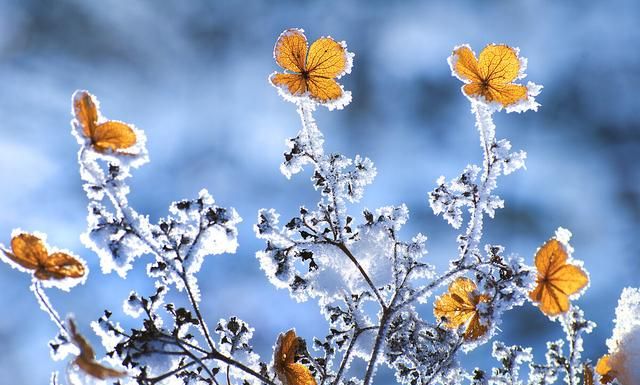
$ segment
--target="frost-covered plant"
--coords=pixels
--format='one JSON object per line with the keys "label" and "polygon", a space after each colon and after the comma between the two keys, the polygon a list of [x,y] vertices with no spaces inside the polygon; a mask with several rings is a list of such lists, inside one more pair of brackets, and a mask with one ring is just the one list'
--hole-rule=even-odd
{"label": "frost-covered plant", "polygon": [[[324,36],[309,46],[302,29],[284,31],[275,43],[274,58],[285,72],[271,74],[270,81],[285,99],[295,104],[303,127],[289,142],[280,171],[289,178],[309,167],[319,199],[314,208],[301,207],[297,216],[281,222],[276,209],[260,209],[254,232],[267,244],[256,256],[269,281],[278,288],[287,288],[296,301],[316,300],[328,324],[327,333],[308,344],[292,329],[278,335],[272,358],[262,359],[252,349],[253,327],[234,316],[221,319],[212,328],[202,316],[197,275],[207,256],[236,252],[239,216],[234,209],[219,207],[205,189],[195,198],[173,202],[166,217],[153,224],[128,203],[130,171],[149,161],[143,131],[127,123],[106,119],[100,112],[97,99],[87,91],[77,91],[72,98],[72,132],[81,147],[77,155],[88,200],[88,228],[81,240],[98,255],[103,273],[115,272],[124,279],[138,257],[151,256],[145,271],[156,287],[152,293],[131,292],[123,302],[124,313],[140,322],[126,331],[108,310],[91,325],[108,354],[99,360],[72,317],[62,320],[43,290],[53,286],[66,290],[87,279],[87,264],[70,252],[53,250],[45,244],[45,235],[14,230],[10,248],[0,247],[0,256],[13,267],[33,274],[32,291],[61,332],[50,344],[54,360],[73,355],[65,373],[66,383],[167,384],[370,385],[382,365],[394,370],[397,381],[402,384],[549,385],[561,378],[569,385],[617,382],[623,385],[638,385],[639,290],[625,289],[616,313],[616,327],[608,345],[610,354],[600,359],[594,371],[591,361],[583,358],[583,336],[595,327],[572,302],[587,289],[589,277],[581,262],[573,259],[569,231],[562,228],[536,252],[533,267],[501,245],[485,244],[482,238],[486,216],[492,219],[504,201],[494,193],[498,178],[524,167],[525,151],[513,151],[509,140],[497,138],[492,115],[502,110],[521,112],[538,109],[535,99],[542,87],[530,82],[526,86],[514,82],[525,77],[526,62],[517,49],[504,45],[488,45],[477,57],[466,44],[455,48],[448,61],[453,74],[465,83],[461,91],[469,99],[484,156],[482,165],[467,165],[460,175],[448,180],[442,175],[427,198],[434,212],[460,231],[448,268],[439,272],[427,260],[426,236],[419,234],[405,241],[398,234],[409,219],[409,209],[403,204],[349,214],[349,204],[357,203],[377,174],[370,158],[325,152],[323,135],[312,116],[318,105],[340,110],[348,105],[352,96],[336,80],[351,71],[353,58],[345,43]],[[468,372],[460,362],[459,351],[470,351],[496,337],[503,314],[528,300],[564,329],[566,338],[548,343],[545,363],[534,363],[531,348],[493,341],[493,354],[500,366]],[[172,289],[177,290],[176,302],[168,302],[165,295]],[[51,384],[62,382],[57,373],[52,376]],[[365,362],[361,373],[353,360]]]}
{"label": "frost-covered plant", "polygon": [[[357,202],[376,174],[372,161],[359,155],[352,159],[341,154],[325,153],[322,134],[313,117],[316,104],[327,104],[325,89],[335,90],[334,98],[342,98],[345,91],[333,80],[350,70],[352,55],[346,49],[346,45],[324,37],[314,42],[308,50],[305,36],[301,30],[287,30],[277,40],[274,56],[278,64],[293,74],[272,74],[271,81],[287,99],[296,103],[303,127],[290,141],[281,170],[287,178],[301,171],[306,164],[312,167],[312,182],[321,195],[316,208],[301,207],[298,216],[279,224],[279,216],[274,209],[261,209],[255,229],[258,237],[266,240],[266,248],[257,254],[264,272],[276,287],[288,287],[292,296],[298,300],[316,299],[329,324],[329,333],[313,342],[324,354],[318,366],[320,383],[344,383],[351,361],[356,357],[367,361],[367,369],[360,379],[364,385],[371,384],[380,363],[395,368],[397,380],[402,383],[420,384],[460,382],[463,378],[456,354],[459,349],[467,351],[487,341],[494,335],[502,313],[525,302],[533,278],[532,269],[515,256],[505,255],[503,246],[494,245],[480,246],[484,214],[492,215],[504,202],[493,193],[498,176],[513,172],[524,165],[525,152],[512,152],[508,140],[496,140],[492,114],[503,106],[490,99],[497,85],[489,84],[490,90],[480,98],[468,93],[485,156],[483,167],[469,165],[461,175],[450,182],[441,177],[429,200],[436,214],[442,214],[457,229],[463,222],[463,206],[468,208],[470,216],[466,229],[458,238],[458,252],[447,271],[438,274],[425,260],[427,237],[419,233],[409,241],[399,240],[398,231],[409,220],[408,208],[404,204],[363,211],[359,220],[347,212],[347,203]],[[538,107],[533,99],[540,87],[533,85],[528,88],[507,83],[522,75],[516,51],[504,46],[499,46],[510,66],[515,66],[515,75],[504,82],[504,87],[523,87],[525,96],[505,104],[510,110],[516,101],[522,110]],[[441,297],[434,313],[441,319],[424,319],[420,311],[439,287],[452,281],[449,297]],[[456,50],[450,61],[454,74],[461,76],[470,72],[482,82],[479,65],[463,73],[458,70],[460,52],[471,51],[463,47]],[[482,76],[489,77],[504,69],[490,68]],[[323,78],[316,82],[314,74],[320,68]],[[470,58],[464,57],[466,65],[471,66]],[[470,75],[465,81],[477,80]]]}
{"label": "frost-covered plant", "polygon": [[[257,236],[267,241],[265,249],[257,253],[262,269],[274,286],[289,289],[291,296],[300,302],[316,298],[330,329],[324,338],[314,340],[314,346],[323,356],[308,366],[321,384],[372,383],[379,365],[395,368],[397,382],[412,384],[458,384],[468,379],[471,383],[520,384],[519,366],[532,360],[531,349],[494,342],[494,356],[504,365],[488,375],[480,369],[467,374],[458,361],[457,352],[471,350],[488,341],[496,334],[504,312],[524,303],[528,297],[553,319],[559,319],[567,335],[569,354],[563,354],[563,340],[550,344],[547,364],[530,364],[529,383],[552,384],[560,371],[564,371],[567,384],[577,384],[581,368],[582,334],[590,332],[594,324],[585,320],[578,307],[569,307],[569,295],[575,298],[586,285],[588,276],[576,261],[559,266],[558,252],[571,255],[568,231],[560,229],[553,244],[558,250],[542,247],[534,269],[514,254],[506,254],[502,245],[482,245],[482,231],[486,214],[491,218],[504,202],[494,193],[498,178],[524,167],[525,151],[513,151],[509,140],[497,138],[492,115],[501,110],[520,112],[539,108],[535,98],[543,87],[530,82],[525,86],[513,82],[525,77],[526,61],[516,49],[503,45],[489,45],[477,57],[467,45],[456,47],[449,60],[453,75],[466,83],[461,90],[470,100],[484,155],[483,166],[468,165],[459,176],[448,181],[442,176],[429,196],[429,202],[436,216],[440,214],[457,230],[465,223],[464,210],[469,212],[464,231],[458,237],[458,250],[447,271],[438,272],[425,261],[427,236],[419,234],[407,242],[398,238],[398,232],[408,219],[408,209],[404,204],[363,211],[360,217],[348,213],[347,204],[358,202],[376,174],[372,161],[357,154],[353,159],[340,154],[325,152],[323,136],[313,116],[317,104],[335,108],[333,101],[351,98],[335,80],[351,70],[353,54],[349,53],[344,42],[338,43],[329,38],[320,38],[309,47],[302,30],[293,29],[283,32],[276,43],[274,57],[277,63],[289,72],[272,74],[270,81],[286,99],[296,104],[303,128],[289,142],[280,171],[288,178],[310,165],[311,181],[321,196],[315,208],[300,207],[298,216],[282,222],[274,209],[261,209],[255,229]],[[425,319],[422,311],[434,293],[449,282],[449,291],[433,301],[435,319]],[[355,379],[351,377],[350,365],[354,358],[366,361],[366,371]],[[559,279],[569,282],[571,287],[555,286]],[[548,267],[557,265],[558,270],[548,271]]]}

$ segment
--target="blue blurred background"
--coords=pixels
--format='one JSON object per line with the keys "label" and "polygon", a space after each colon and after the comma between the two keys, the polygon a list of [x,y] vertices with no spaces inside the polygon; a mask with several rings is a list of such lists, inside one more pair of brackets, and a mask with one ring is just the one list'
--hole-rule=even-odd
{"label": "blue blurred background", "polygon": [[[430,212],[426,195],[440,175],[455,177],[468,162],[481,163],[481,153],[468,102],[460,92],[460,82],[451,76],[446,59],[454,45],[467,42],[478,51],[489,41],[517,46],[529,60],[528,79],[544,86],[539,113],[497,114],[498,137],[510,138],[514,147],[528,152],[527,169],[500,179],[498,191],[507,204],[486,227],[485,241],[502,244],[531,261],[534,251],[561,225],[574,232],[575,257],[583,260],[591,275],[591,287],[578,303],[599,326],[586,342],[587,356],[596,360],[604,351],[619,294],[624,286],[640,286],[640,166],[640,127],[638,90],[640,86],[639,3],[634,0],[574,2],[516,0],[508,1],[302,1],[155,1],[1,0],[0,15],[0,242],[8,244],[12,228],[47,232],[50,244],[74,250],[88,261],[92,272],[87,283],[69,293],[48,290],[60,313],[74,312],[84,334],[91,334],[87,324],[108,307],[120,318],[122,301],[132,287],[151,293],[142,271],[146,261],[139,261],[127,281],[101,274],[97,258],[82,246],[78,237],[86,228],[86,202],[78,174],[76,141],[70,134],[70,97],[75,89],[84,88],[99,96],[105,116],[133,123],[147,132],[151,163],[133,172],[131,204],[157,221],[173,200],[195,196],[206,187],[222,206],[234,206],[242,217],[237,254],[209,258],[199,275],[204,296],[203,313],[210,323],[235,314],[256,327],[255,347],[268,362],[277,333],[293,326],[306,338],[325,335],[326,325],[314,303],[296,304],[285,291],[273,288],[259,269],[254,253],[264,245],[255,239],[252,228],[259,208],[271,206],[290,218],[299,204],[312,205],[318,198],[305,173],[288,182],[279,172],[285,139],[297,133],[299,122],[293,105],[282,100],[266,80],[276,67],[271,54],[277,34],[289,27],[304,27],[310,40],[326,34],[347,42],[356,55],[353,72],[342,80],[355,99],[345,110],[330,113],[321,108],[315,116],[327,139],[326,150],[369,156],[378,167],[378,177],[352,211],[405,202],[413,215],[403,234],[406,238],[419,231],[429,235],[429,260],[443,270],[456,249],[454,230]],[[47,342],[57,331],[29,291],[29,277],[6,266],[0,266],[0,373],[14,385],[47,383],[51,369],[64,369],[64,364],[50,361]],[[543,361],[544,341],[561,337],[560,327],[547,320],[529,303],[504,317],[501,340],[534,346],[537,360]],[[468,366],[491,366],[487,345],[465,359]],[[382,371],[378,383],[394,382],[387,371]]]}

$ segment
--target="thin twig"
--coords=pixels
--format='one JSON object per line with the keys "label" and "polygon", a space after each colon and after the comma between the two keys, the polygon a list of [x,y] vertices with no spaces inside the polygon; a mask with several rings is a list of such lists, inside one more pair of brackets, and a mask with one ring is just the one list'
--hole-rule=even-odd
{"label": "thin twig", "polygon": [[387,309],[387,306],[378,290],[371,279],[367,273],[358,261],[356,257],[352,254],[348,247],[342,242],[336,242],[331,244],[333,244],[339,248],[352,262],[356,267],[375,295],[383,310]]}
{"label": "thin twig", "polygon": [[[215,350],[215,346],[212,339],[210,334],[206,323],[205,323],[200,311],[199,306],[192,291],[191,284],[188,278],[185,267],[181,264],[183,272],[180,276],[183,281],[189,297],[190,301],[198,319],[200,328],[202,331],[208,344],[212,350]],[[199,241],[203,230],[202,225],[202,215],[199,215],[199,230],[184,259],[185,261],[191,257],[194,249],[196,245]],[[176,247],[176,254],[178,254],[178,250]]]}
{"label": "thin twig", "polygon": [[447,363],[451,361],[458,349],[462,346],[464,339],[462,335],[460,335],[458,341],[454,344],[444,360],[438,363],[438,367],[424,384],[429,385],[436,377],[442,370]]}
{"label": "thin twig", "polygon": [[[233,358],[227,357],[217,350],[209,333],[196,301],[190,284],[186,276],[186,271],[183,265],[183,269],[179,276],[183,281],[191,304],[198,319],[200,328],[211,350],[209,353],[210,358],[216,359],[231,365],[255,377],[266,384],[275,385],[274,382],[266,378],[240,362],[234,360]],[[134,221],[130,218],[127,208],[133,212],[133,208],[123,207],[122,203],[118,200],[112,191],[103,183],[102,186],[107,194],[112,203],[118,209],[136,237],[146,244],[153,253],[160,258],[162,258],[163,253],[133,225]],[[86,170],[91,173],[91,171],[84,166],[84,147],[79,154],[80,165]],[[179,258],[179,252],[176,247],[175,252]],[[209,372],[210,372],[206,365],[202,366]],[[186,256],[190,255],[191,248]],[[191,358],[197,358],[194,354]],[[100,179],[93,175],[96,180]],[[169,262],[167,266],[172,266]]]}
{"label": "thin twig", "polygon": [[[327,209],[327,220],[332,231],[334,240],[327,239],[327,241],[340,249],[354,264],[361,274],[364,279],[376,296],[378,301],[383,309],[388,308],[377,288],[367,273],[355,257],[348,248],[342,239],[342,232],[340,228],[335,228],[330,214]],[[310,135],[311,131],[318,128],[312,128],[307,119],[307,115],[311,115],[311,112],[307,106],[302,102],[299,106],[299,113],[304,130]],[[333,211],[338,227],[341,227],[340,222],[338,204],[334,189],[330,187],[330,195],[333,206]],[[324,172],[328,170],[322,170],[319,161],[311,154],[305,154],[315,166],[316,169],[319,169]]]}
{"label": "thin twig", "polygon": [[215,352],[215,346],[207,328],[197,303],[190,284],[187,279],[186,274],[180,278],[182,278],[191,304],[196,314],[199,324],[200,328],[204,335],[210,348]]}
{"label": "thin twig", "polygon": [[150,384],[154,384],[163,380],[183,370],[196,364],[198,362],[196,361],[192,361],[188,363],[183,365],[182,365],[163,374],[158,376],[146,379],[146,381]]}
{"label": "thin twig", "polygon": [[357,340],[363,332],[378,328],[375,325],[371,327],[361,328],[354,330],[354,334],[350,340],[349,344],[343,356],[334,382],[333,381],[333,385],[337,385],[339,382],[347,365],[350,360],[351,354]]}
{"label": "thin twig", "polygon": [[217,351],[212,353],[212,358],[223,362],[231,365],[253,376],[259,380],[269,385],[277,385],[273,381],[263,376],[257,372],[245,365],[229,357],[228,357]]}
{"label": "thin twig", "polygon": [[47,312],[51,317],[57,325],[61,332],[69,336],[69,334],[64,324],[55,310],[51,306],[49,299],[42,289],[41,282],[35,279],[33,283],[34,289],[34,293],[37,297],[38,301],[44,306]]}

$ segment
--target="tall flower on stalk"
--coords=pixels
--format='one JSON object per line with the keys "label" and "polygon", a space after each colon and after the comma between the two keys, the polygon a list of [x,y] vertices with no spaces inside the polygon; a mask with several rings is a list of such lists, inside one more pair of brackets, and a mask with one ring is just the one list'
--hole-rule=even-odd
{"label": "tall flower on stalk", "polygon": [[286,99],[298,103],[302,100],[307,99],[326,106],[330,109],[341,109],[351,101],[351,93],[345,90],[336,80],[351,71],[353,54],[347,51],[347,47],[344,41],[338,42],[330,37],[322,37],[318,39],[309,47],[303,29],[292,28],[284,31],[279,37],[275,45],[273,54],[276,61],[286,72],[282,73],[274,72],[269,78],[271,84],[278,88],[280,94]]}
{"label": "tall flower on stalk", "polygon": [[535,100],[542,87],[530,82],[525,86],[514,81],[524,78],[527,64],[527,59],[519,56],[519,49],[502,44],[489,44],[481,52],[478,58],[468,45],[462,45],[455,48],[449,60],[453,75],[457,77],[465,83],[462,89],[463,94],[473,101],[478,101],[495,106],[497,109],[506,108],[507,112],[515,111],[522,112],[531,109],[536,110],[539,105]]}

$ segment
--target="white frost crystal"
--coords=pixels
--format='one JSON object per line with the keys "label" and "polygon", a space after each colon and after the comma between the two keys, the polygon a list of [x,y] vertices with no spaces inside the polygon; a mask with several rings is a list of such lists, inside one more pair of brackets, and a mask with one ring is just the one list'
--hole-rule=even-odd
{"label": "white frost crystal", "polygon": [[616,315],[615,324],[612,337],[607,340],[607,345],[609,349],[609,363],[615,374],[616,379],[623,385],[635,385],[640,384],[640,288],[623,288],[623,290],[616,309]]}

